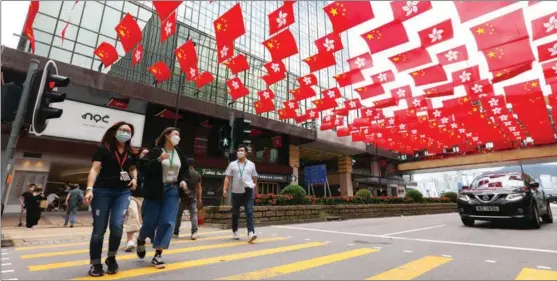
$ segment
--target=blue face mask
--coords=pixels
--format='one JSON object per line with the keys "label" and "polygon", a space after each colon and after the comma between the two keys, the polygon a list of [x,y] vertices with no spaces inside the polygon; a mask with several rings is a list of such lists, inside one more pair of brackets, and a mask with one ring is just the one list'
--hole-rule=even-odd
{"label": "blue face mask", "polygon": [[121,131],[117,131],[115,138],[121,143],[125,143],[131,139],[131,135],[127,132]]}

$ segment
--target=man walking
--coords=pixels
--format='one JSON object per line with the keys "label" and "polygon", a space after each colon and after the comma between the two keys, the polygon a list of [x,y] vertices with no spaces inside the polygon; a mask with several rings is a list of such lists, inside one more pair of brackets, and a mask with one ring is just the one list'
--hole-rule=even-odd
{"label": "man walking", "polygon": [[70,227],[73,228],[75,223],[76,223],[76,219],[78,208],[82,205],[83,201],[84,194],[82,190],[80,190],[79,185],[75,184],[69,184],[71,189],[66,197],[65,203],[67,207],[64,226],[66,227],[70,221]]}
{"label": "man walking", "polygon": [[189,210],[191,225],[191,239],[196,241],[197,237],[198,227],[197,206],[202,206],[202,193],[201,176],[195,169],[195,160],[192,158],[188,158],[187,162],[189,166],[190,180],[187,184],[188,188],[186,192],[182,193],[178,214],[176,220],[174,234],[178,238],[180,229],[182,218],[183,213],[186,208]]}
{"label": "man walking", "polygon": [[248,235],[248,240],[250,243],[257,239],[257,235],[255,233],[254,219],[253,215],[254,197],[257,193],[257,171],[254,163],[246,158],[247,152],[247,147],[242,144],[237,147],[237,160],[230,163],[225,172],[225,177],[223,189],[223,197],[227,199],[229,185],[231,182],[232,204],[232,220],[233,240],[240,240],[238,233],[240,211],[240,207],[244,205]]}

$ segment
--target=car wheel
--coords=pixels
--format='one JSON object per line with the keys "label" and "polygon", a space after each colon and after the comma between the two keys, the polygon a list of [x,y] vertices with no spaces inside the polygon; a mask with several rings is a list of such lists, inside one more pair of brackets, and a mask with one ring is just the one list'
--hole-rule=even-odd
{"label": "car wheel", "polygon": [[542,217],[543,222],[546,223],[553,223],[553,217],[551,207],[549,202],[548,201],[547,206],[548,212],[544,215]]}
{"label": "car wheel", "polygon": [[474,227],[475,221],[474,219],[466,218],[461,218],[462,223],[466,226],[472,227],[473,225]]}
{"label": "car wheel", "polygon": [[530,226],[534,229],[538,229],[541,227],[540,218],[539,214],[538,209],[535,205],[537,203],[533,202],[532,201],[531,211]]}

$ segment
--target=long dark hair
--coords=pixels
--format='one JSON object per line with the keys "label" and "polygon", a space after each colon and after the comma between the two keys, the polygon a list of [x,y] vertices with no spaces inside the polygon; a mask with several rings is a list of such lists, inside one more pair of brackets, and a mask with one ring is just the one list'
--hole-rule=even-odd
{"label": "long dark hair", "polygon": [[[132,124],[122,121],[120,121],[111,126],[105,133],[101,141],[101,146],[103,146],[107,149],[111,151],[116,151],[116,150],[118,146],[118,142],[116,138],[115,137],[117,131],[121,126],[126,125],[130,127],[131,131],[131,135],[133,138],[134,132],[134,127]],[[134,151],[131,146],[131,139],[124,144],[125,148],[126,151],[130,153],[134,153]]]}
{"label": "long dark hair", "polygon": [[166,135],[170,134],[173,131],[178,131],[179,133],[179,129],[174,127],[167,127],[167,128],[163,130],[159,137],[155,140],[155,146],[158,147],[164,147],[166,143]]}

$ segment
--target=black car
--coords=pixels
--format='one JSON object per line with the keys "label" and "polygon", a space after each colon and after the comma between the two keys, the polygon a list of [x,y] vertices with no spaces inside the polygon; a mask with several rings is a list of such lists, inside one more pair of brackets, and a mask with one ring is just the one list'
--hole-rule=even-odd
{"label": "black car", "polygon": [[550,202],[548,198],[540,187],[530,176],[524,173],[495,173],[493,174],[487,174],[477,177],[470,186],[465,186],[459,194],[457,205],[462,222],[467,226],[473,226],[476,220],[484,221],[503,220],[520,220],[525,222],[534,228],[540,228],[540,216],[544,223],[553,223],[553,218],[550,206]]}

